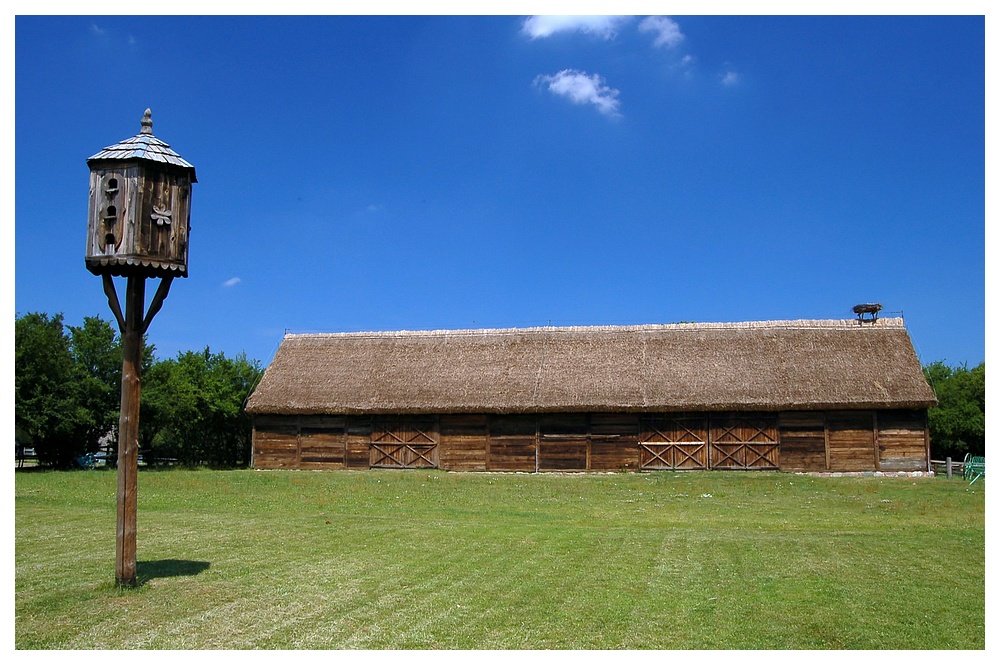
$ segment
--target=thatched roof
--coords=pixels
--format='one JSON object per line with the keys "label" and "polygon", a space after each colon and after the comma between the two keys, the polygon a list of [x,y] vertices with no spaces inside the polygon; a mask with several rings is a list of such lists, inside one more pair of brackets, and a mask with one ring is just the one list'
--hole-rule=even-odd
{"label": "thatched roof", "polygon": [[889,408],[922,408],[936,404],[901,318],[861,325],[856,321],[791,321],[631,326],[286,335],[246,408],[254,414],[491,413]]}

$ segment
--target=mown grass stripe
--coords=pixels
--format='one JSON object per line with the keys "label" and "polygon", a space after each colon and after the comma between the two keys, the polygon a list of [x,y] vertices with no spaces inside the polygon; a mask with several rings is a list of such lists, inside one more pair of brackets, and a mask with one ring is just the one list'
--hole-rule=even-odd
{"label": "mown grass stripe", "polygon": [[821,478],[772,473],[668,473],[587,475],[458,474],[433,471],[324,472],[176,471],[139,474],[139,589],[127,591],[114,588],[114,473],[17,473],[15,481],[15,638],[17,648],[298,649],[982,649],[985,643],[985,485],[943,479]]}

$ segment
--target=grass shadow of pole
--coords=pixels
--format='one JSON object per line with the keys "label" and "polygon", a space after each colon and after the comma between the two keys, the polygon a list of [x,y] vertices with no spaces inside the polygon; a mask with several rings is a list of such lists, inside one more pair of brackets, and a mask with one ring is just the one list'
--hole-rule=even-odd
{"label": "grass shadow of pole", "polygon": [[151,579],[184,576],[196,576],[210,567],[210,563],[203,561],[165,559],[153,561],[137,561],[137,576],[139,585],[143,585]]}

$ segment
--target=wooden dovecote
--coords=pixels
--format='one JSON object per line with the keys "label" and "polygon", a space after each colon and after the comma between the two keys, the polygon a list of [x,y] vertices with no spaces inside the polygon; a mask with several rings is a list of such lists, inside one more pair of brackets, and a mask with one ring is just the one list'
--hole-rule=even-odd
{"label": "wooden dovecote", "polygon": [[[196,180],[194,167],[152,134],[151,110],[146,109],[138,135],[107,147],[87,160],[90,173],[86,267],[91,273],[101,276],[110,307],[121,332],[122,365],[121,386],[121,409],[118,432],[118,472],[115,571],[117,585],[137,586],[136,527],[137,488],[142,352],[142,337],[167,296],[174,277],[187,277],[192,185]],[[145,314],[145,280],[156,276],[160,283]],[[115,276],[126,277],[125,308],[121,306],[114,283]]]}
{"label": "wooden dovecote", "polygon": [[164,277],[187,277],[187,270],[192,184],[197,182],[194,167],[152,134],[151,110],[146,109],[139,134],[107,147],[87,160],[90,171],[90,184],[86,267],[94,275]]}

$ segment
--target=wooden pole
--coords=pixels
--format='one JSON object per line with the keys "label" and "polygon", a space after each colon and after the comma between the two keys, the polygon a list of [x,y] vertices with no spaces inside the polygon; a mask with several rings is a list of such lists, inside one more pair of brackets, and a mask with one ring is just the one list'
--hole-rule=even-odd
{"label": "wooden pole", "polygon": [[137,585],[136,534],[137,482],[138,470],[138,436],[141,372],[141,364],[145,276],[131,275],[127,277],[125,325],[122,335],[123,357],[119,432],[117,504],[116,564],[115,572],[117,585],[132,587]]}

